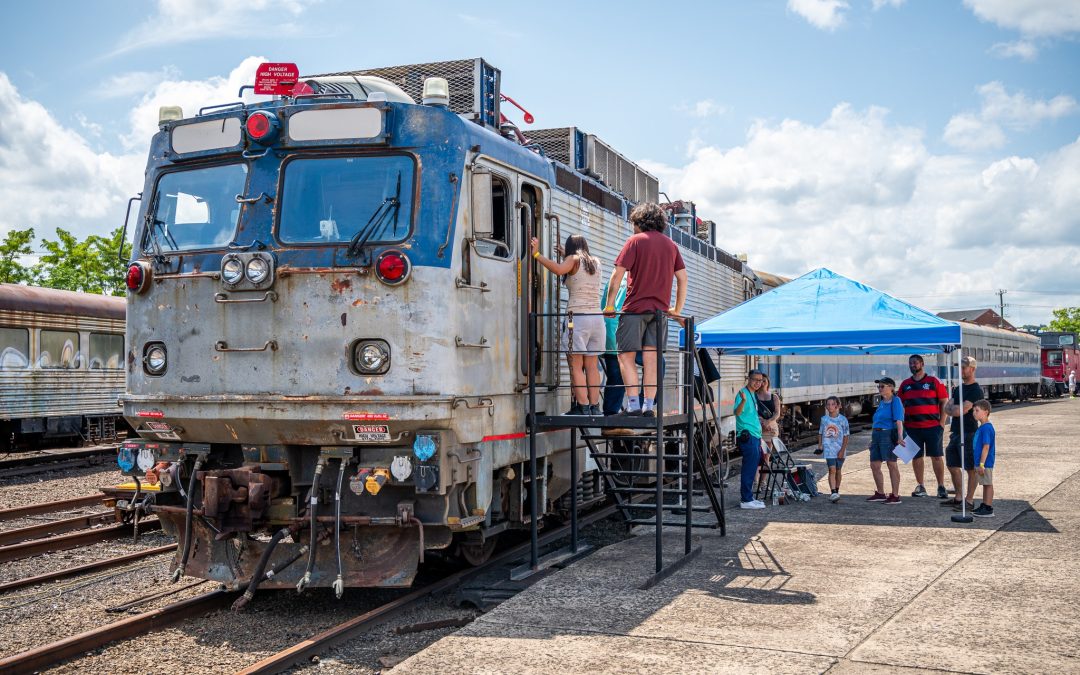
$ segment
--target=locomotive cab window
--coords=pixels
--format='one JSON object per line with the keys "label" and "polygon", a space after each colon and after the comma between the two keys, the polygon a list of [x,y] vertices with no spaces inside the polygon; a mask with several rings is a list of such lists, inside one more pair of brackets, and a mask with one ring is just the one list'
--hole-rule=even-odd
{"label": "locomotive cab window", "polygon": [[413,159],[405,155],[380,156],[301,158],[286,162],[280,194],[280,214],[277,236],[283,243],[306,244],[348,244],[360,247],[370,244],[384,244],[405,241],[411,231],[415,169]]}
{"label": "locomotive cab window", "polygon": [[79,333],[72,331],[42,330],[39,337],[39,349],[38,364],[41,369],[77,369],[81,367],[81,354],[79,350]]}
{"label": "locomotive cab window", "polygon": [[91,333],[89,341],[89,366],[90,370],[103,369],[121,369],[123,365],[124,336],[119,334]]}
{"label": "locomotive cab window", "polygon": [[0,369],[27,369],[30,363],[29,336],[29,331],[23,328],[0,327]]}
{"label": "locomotive cab window", "polygon": [[248,167],[244,163],[220,166],[206,167],[168,173],[160,178],[150,208],[153,215],[143,236],[143,249],[145,253],[182,251],[223,247],[233,241],[240,212],[235,196],[244,194]]}
{"label": "locomotive cab window", "polygon": [[508,182],[492,174],[491,181],[491,234],[490,238],[476,239],[475,246],[477,253],[484,256],[510,259],[512,249],[510,209],[512,199],[512,195]]}

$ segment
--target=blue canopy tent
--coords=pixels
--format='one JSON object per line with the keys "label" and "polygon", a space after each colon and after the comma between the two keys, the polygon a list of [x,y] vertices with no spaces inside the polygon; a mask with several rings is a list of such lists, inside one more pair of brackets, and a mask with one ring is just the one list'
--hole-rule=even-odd
{"label": "blue canopy tent", "polygon": [[765,355],[788,354],[821,355],[870,354],[901,354],[913,352],[948,352],[961,345],[961,326],[824,268],[819,268],[771,291],[756,297],[698,325],[696,329],[698,346],[718,350],[727,355]]}
{"label": "blue canopy tent", "polygon": [[[726,355],[830,355],[931,353],[954,352],[958,373],[961,359],[962,330],[960,326],[868,286],[823,268],[819,268],[767,293],[760,295],[698,325],[695,330],[695,340],[698,347],[717,350]],[[965,510],[958,519],[964,522],[971,522]],[[961,443],[963,443],[963,416],[961,416]]]}

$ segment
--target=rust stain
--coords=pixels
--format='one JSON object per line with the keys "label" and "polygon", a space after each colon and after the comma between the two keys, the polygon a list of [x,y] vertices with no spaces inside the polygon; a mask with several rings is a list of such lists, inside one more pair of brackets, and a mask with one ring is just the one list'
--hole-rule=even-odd
{"label": "rust stain", "polygon": [[362,299],[357,299],[353,301],[352,306],[357,307],[355,306],[360,306],[366,304],[366,302]]}
{"label": "rust stain", "polygon": [[346,278],[336,279],[331,282],[330,286],[332,290],[340,294],[352,287],[352,279],[345,277]]}
{"label": "rust stain", "polygon": [[351,386],[346,386],[343,393],[345,395],[349,395],[351,392]]}
{"label": "rust stain", "polygon": [[381,389],[377,388],[373,388],[366,390],[357,392],[358,395],[363,395],[380,396],[385,394]]}

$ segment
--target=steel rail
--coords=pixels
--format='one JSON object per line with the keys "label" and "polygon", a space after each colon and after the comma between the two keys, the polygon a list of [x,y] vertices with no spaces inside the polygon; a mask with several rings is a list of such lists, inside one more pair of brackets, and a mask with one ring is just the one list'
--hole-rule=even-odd
{"label": "steel rail", "polygon": [[[236,675],[250,675],[283,672],[295,664],[306,661],[351,638],[356,634],[413,606],[430,595],[453,588],[464,581],[493,567],[511,562],[529,554],[532,542],[526,541],[499,554],[480,566],[457,572],[300,642],[239,671]],[[603,519],[615,513],[617,509],[613,504],[579,518],[579,524],[584,525]],[[540,545],[545,545],[569,535],[571,526],[567,523],[540,536]],[[539,579],[544,575],[536,575],[533,579]]]}
{"label": "steel rail", "polygon": [[107,511],[65,519],[46,522],[30,526],[0,532],[0,547],[40,538],[89,528],[116,520],[116,515],[111,511]]}
{"label": "steel rail", "polygon": [[26,673],[35,672],[117,641],[134,638],[153,631],[165,628],[185,619],[203,615],[226,604],[238,594],[221,590],[214,591],[173,603],[161,608],[134,615],[121,620],[8,657],[0,660],[0,673]]}
{"label": "steel rail", "polygon": [[82,574],[114,568],[149,557],[174,551],[177,547],[175,543],[104,560],[97,561],[62,570],[16,580],[0,584],[0,593],[25,587],[54,581]]}
{"label": "steel rail", "polygon": [[23,456],[15,456],[0,460],[0,469],[6,469],[18,467],[25,467],[72,459],[84,459],[115,454],[119,444],[110,444],[101,446],[52,453]]}
{"label": "steel rail", "polygon": [[74,498],[0,510],[0,522],[19,519],[34,515],[58,512],[89,506],[99,505],[103,503],[104,495],[97,495]]}
{"label": "steel rail", "polygon": [[[101,542],[133,534],[133,527],[129,524],[116,524],[98,528],[0,547],[0,563],[7,562],[45,553],[67,550]],[[160,528],[160,522],[156,519],[140,522],[140,531],[144,532]]]}

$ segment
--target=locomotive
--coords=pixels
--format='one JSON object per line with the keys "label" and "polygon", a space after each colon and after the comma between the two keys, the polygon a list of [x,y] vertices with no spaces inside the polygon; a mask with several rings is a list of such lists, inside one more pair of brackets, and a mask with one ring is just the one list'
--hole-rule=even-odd
{"label": "locomotive", "polygon": [[[210,106],[187,118],[176,108],[163,108],[159,131],[152,140],[128,272],[127,387],[122,410],[139,437],[121,445],[117,462],[137,486],[118,506],[134,513],[154,513],[180,541],[173,573],[268,588],[347,587],[409,586],[427,550],[448,548],[474,564],[489,556],[498,534],[530,525],[530,482],[535,482],[540,517],[559,511],[562,497],[592,480],[586,460],[581,475],[570,475],[570,437],[564,429],[538,434],[538,471],[529,475],[526,428],[529,359],[540,384],[535,413],[553,415],[569,406],[566,366],[557,351],[559,319],[543,319],[529,345],[529,312],[554,315],[567,294],[560,279],[545,273],[528,254],[529,238],[537,235],[549,257],[567,234],[583,234],[608,268],[630,231],[626,215],[636,203],[659,200],[659,181],[595,136],[573,127],[522,132],[502,116],[501,72],[481,58],[301,77],[288,92],[267,101]],[[711,316],[750,297],[760,283],[745,262],[715,247],[688,208],[673,209],[670,237],[681,247],[692,280],[685,313]],[[723,358],[726,388],[715,395],[729,402],[746,361]]]}

